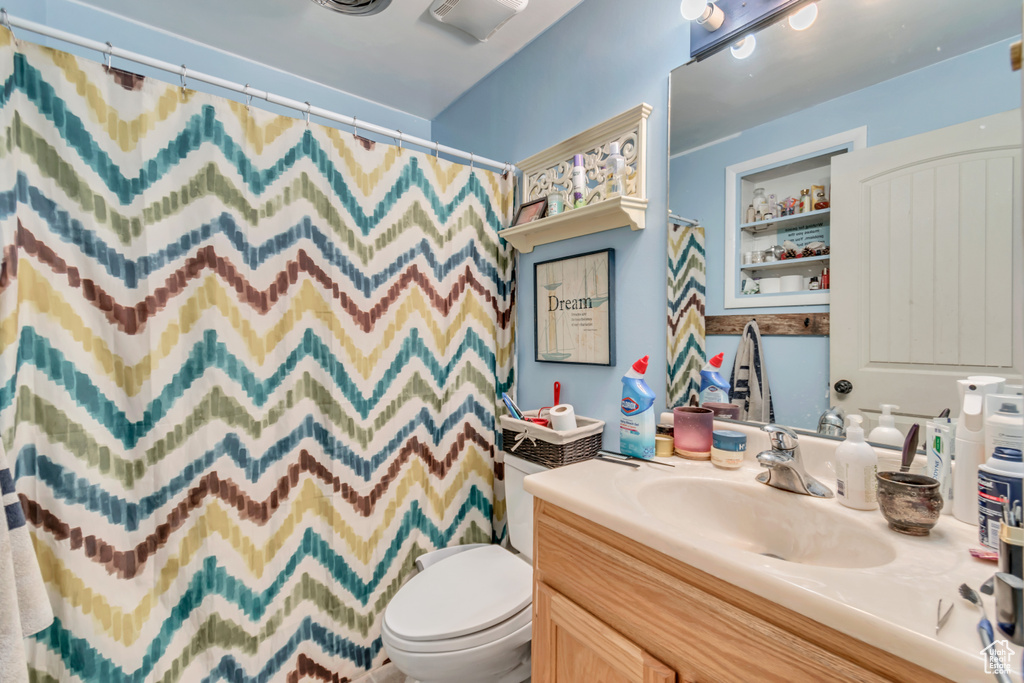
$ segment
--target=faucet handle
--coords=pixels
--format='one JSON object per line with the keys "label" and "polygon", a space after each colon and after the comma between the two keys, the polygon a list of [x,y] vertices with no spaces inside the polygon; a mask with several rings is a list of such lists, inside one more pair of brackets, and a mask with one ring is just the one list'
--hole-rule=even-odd
{"label": "faucet handle", "polygon": [[[773,424],[767,424],[762,427],[762,430],[768,433],[771,444],[775,450],[790,451],[796,449],[798,439],[797,434],[790,429],[784,426]],[[787,445],[787,436],[789,442]]]}

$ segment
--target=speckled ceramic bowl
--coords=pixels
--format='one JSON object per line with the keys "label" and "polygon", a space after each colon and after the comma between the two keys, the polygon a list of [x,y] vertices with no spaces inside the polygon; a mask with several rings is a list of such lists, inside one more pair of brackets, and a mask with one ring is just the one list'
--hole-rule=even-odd
{"label": "speckled ceramic bowl", "polygon": [[939,491],[939,482],[931,477],[914,474],[888,471],[876,473],[879,507],[890,528],[901,533],[918,536],[928,535],[937,522],[943,505],[943,500]]}

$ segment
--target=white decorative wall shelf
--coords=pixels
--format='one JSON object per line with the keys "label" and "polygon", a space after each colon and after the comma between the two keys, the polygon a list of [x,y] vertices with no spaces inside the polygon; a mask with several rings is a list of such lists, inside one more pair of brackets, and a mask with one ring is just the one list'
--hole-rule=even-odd
{"label": "white decorative wall shelf", "polygon": [[[627,111],[518,163],[523,175],[523,203],[555,194],[561,195],[566,208],[565,212],[502,230],[500,235],[521,252],[528,253],[539,245],[626,226],[635,231],[644,229],[648,201],[646,193],[646,166],[647,120],[652,110],[649,104],[641,104]],[[605,198],[606,173],[603,167],[609,152],[609,143],[617,140],[628,169],[627,194]],[[574,154],[583,154],[589,193],[582,208],[571,209],[569,199],[572,189],[571,176]]]}

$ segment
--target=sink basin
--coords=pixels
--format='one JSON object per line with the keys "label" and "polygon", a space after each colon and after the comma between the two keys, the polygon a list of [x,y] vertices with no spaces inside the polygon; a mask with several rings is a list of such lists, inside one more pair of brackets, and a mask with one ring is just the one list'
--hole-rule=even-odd
{"label": "sink basin", "polygon": [[[758,484],[694,478],[672,478],[649,482],[637,490],[635,495],[640,506],[649,514],[669,525],[717,542],[752,553],[807,565],[842,568],[865,568],[883,565],[893,561],[896,555],[893,546],[875,530],[843,513],[835,500],[823,500],[777,490]],[[879,515],[876,511],[863,515]]]}

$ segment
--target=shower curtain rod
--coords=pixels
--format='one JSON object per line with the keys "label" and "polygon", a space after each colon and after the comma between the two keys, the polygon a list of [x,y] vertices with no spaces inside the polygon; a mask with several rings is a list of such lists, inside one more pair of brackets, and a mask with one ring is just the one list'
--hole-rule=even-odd
{"label": "shower curtain rod", "polygon": [[109,58],[115,57],[181,76],[183,84],[190,79],[264,100],[270,103],[296,110],[306,116],[313,115],[344,125],[396,139],[402,143],[415,145],[438,154],[442,152],[448,155],[469,161],[471,165],[478,164],[512,172],[516,170],[515,165],[486,158],[432,141],[374,124],[295,100],[187,68],[186,65],[177,65],[113,46],[109,42],[103,43],[8,14],[5,9],[0,8],[0,22],[14,34],[13,28],[20,29],[95,51]]}
{"label": "shower curtain rod", "polygon": [[698,226],[700,225],[700,221],[696,220],[682,217],[675,214],[669,213],[669,219],[681,225]]}

